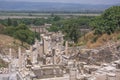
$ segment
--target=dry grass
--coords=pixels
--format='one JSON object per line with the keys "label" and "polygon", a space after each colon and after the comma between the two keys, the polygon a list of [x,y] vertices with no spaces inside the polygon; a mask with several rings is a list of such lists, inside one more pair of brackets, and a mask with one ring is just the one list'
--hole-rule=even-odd
{"label": "dry grass", "polygon": [[105,42],[112,41],[116,41],[120,39],[120,32],[116,32],[110,35],[106,34],[100,35],[102,36],[94,35],[93,32],[94,31],[87,33],[85,36],[79,39],[79,44],[84,43],[85,46],[86,44],[87,48],[94,48],[99,47],[105,44],[107,43]]}
{"label": "dry grass", "polygon": [[[18,40],[16,40],[12,37],[6,35],[0,34],[0,50],[2,50],[6,51],[6,54],[10,53],[9,52],[9,48],[13,49],[12,50],[13,55],[17,56],[18,51],[18,47],[21,46],[21,42]],[[23,53],[25,50],[25,48],[23,46],[22,48]],[[25,45],[24,46],[29,47],[29,45],[25,43]]]}

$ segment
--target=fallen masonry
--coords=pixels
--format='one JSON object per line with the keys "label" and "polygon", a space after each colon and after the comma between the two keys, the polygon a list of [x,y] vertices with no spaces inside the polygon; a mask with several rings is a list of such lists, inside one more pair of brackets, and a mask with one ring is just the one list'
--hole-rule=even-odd
{"label": "fallen masonry", "polygon": [[18,57],[13,56],[11,47],[9,50],[9,55],[2,55],[0,56],[1,58],[9,63],[9,67],[7,68],[0,68],[0,80],[120,80],[120,57],[119,53],[120,49],[119,50],[120,43],[118,42],[113,43],[109,42],[105,46],[94,49],[88,49],[84,47],[69,47],[68,44],[70,42],[66,41],[65,44],[65,46],[63,46],[64,41],[63,38],[64,34],[63,36],[61,32],[54,33],[53,32],[41,33],[41,41],[36,40],[34,45],[31,46],[30,49],[23,53],[21,50],[21,47],[18,48]]}

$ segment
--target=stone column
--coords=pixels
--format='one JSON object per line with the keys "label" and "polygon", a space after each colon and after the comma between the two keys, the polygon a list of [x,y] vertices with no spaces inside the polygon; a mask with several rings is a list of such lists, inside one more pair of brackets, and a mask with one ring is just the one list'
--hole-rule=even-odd
{"label": "stone column", "polygon": [[12,51],[10,47],[9,52],[9,57],[11,61],[12,58]]}
{"label": "stone column", "polygon": [[113,73],[108,73],[107,76],[107,80],[116,80],[115,77],[117,76]]}
{"label": "stone column", "polygon": [[40,57],[43,57],[44,53],[43,55],[43,46],[44,45],[40,44],[39,53]]}
{"label": "stone column", "polygon": [[37,62],[37,51],[33,51],[35,52],[32,52],[32,64],[36,64]]}
{"label": "stone column", "polygon": [[116,66],[116,67],[119,71],[120,67],[120,63],[117,63]]}
{"label": "stone column", "polygon": [[19,58],[19,64],[18,65],[20,70],[22,67],[22,57],[21,48],[20,46],[18,50]]}
{"label": "stone column", "polygon": [[120,69],[117,69],[116,72],[116,80],[120,80]]}
{"label": "stone column", "polygon": [[11,68],[12,70],[11,65],[11,61],[8,66],[9,68],[9,73],[11,73]]}
{"label": "stone column", "polygon": [[42,49],[44,55],[45,52],[44,51],[44,44],[45,46],[44,41],[45,37],[44,39],[45,35],[43,34],[41,34],[41,39],[42,45],[43,49],[42,47],[43,51]]}
{"label": "stone column", "polygon": [[65,46],[65,55],[68,55],[68,41],[66,41]]}
{"label": "stone column", "polygon": [[44,39],[44,45],[43,43],[44,47],[44,52],[46,55],[48,47],[49,44],[47,39]]}
{"label": "stone column", "polygon": [[33,50],[32,52],[33,47],[31,45],[30,47],[30,52],[31,64],[33,61]]}
{"label": "stone column", "polygon": [[44,50],[44,34],[41,34],[40,38],[41,36],[41,42],[42,44],[41,43],[43,55],[45,53]]}
{"label": "stone column", "polygon": [[63,64],[63,58],[61,54],[60,55],[60,64]]}
{"label": "stone column", "polygon": [[42,35],[42,47],[43,51],[42,49],[43,55],[43,64],[46,64],[46,57],[45,54],[46,56],[45,51],[45,38],[44,37],[46,36]]}
{"label": "stone column", "polygon": [[26,62],[26,53],[22,54],[22,68],[25,68]]}
{"label": "stone column", "polygon": [[54,66],[55,62],[55,49],[52,49],[52,53],[53,57],[52,55],[53,59],[52,62]]}
{"label": "stone column", "polygon": [[77,78],[77,69],[75,68],[71,68],[70,71],[69,75],[70,73],[70,80],[76,80]]}
{"label": "stone column", "polygon": [[9,57],[10,61],[9,66],[9,73],[11,73],[11,65],[12,61],[11,63],[12,59],[11,61],[12,57],[12,51],[10,47],[9,52]]}

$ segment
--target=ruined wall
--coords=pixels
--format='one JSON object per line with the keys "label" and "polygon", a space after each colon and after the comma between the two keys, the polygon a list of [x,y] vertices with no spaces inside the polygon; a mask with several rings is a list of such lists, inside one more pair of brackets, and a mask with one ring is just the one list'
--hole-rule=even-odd
{"label": "ruined wall", "polygon": [[75,56],[74,54],[74,59],[76,59],[80,61],[83,61],[89,64],[99,64],[105,62],[105,63],[109,63],[116,60],[120,59],[120,47],[119,49],[120,44],[115,44],[113,45],[114,44],[108,46],[108,45],[98,48],[94,49],[85,49],[83,52],[82,49],[76,54],[74,50],[74,52]]}

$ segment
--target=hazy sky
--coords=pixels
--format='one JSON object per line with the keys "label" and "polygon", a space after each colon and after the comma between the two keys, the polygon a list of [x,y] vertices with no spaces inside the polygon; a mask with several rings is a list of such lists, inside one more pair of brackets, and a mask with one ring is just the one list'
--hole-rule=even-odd
{"label": "hazy sky", "polygon": [[120,0],[0,0],[1,1],[24,1],[37,2],[56,2],[69,3],[75,3],[88,4],[113,4],[120,3]]}

